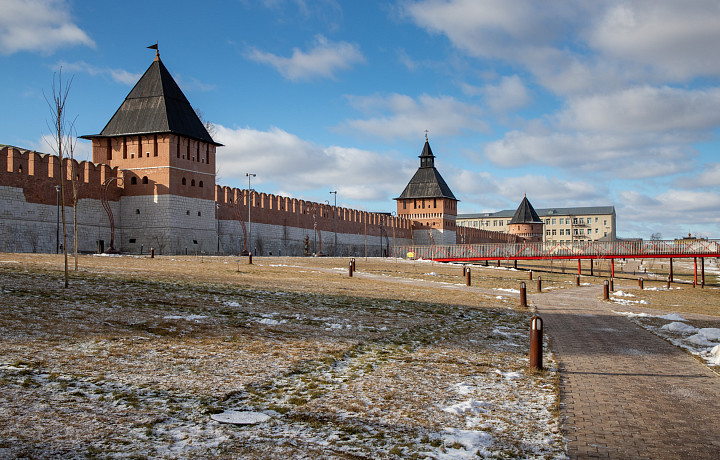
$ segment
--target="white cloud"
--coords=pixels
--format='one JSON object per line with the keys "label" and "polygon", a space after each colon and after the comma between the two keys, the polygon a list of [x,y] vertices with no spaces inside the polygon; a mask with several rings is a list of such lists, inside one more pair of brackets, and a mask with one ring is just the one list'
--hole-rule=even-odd
{"label": "white cloud", "polygon": [[462,85],[463,93],[473,96],[478,95],[484,96],[487,105],[495,112],[506,112],[523,107],[529,103],[531,98],[528,90],[518,75],[503,76],[498,83],[494,85],[489,84],[481,87],[474,86],[466,84]]}
{"label": "white cloud", "polygon": [[125,85],[133,85],[141,78],[142,74],[129,72],[123,69],[115,69],[108,67],[98,67],[87,63],[83,61],[71,62],[73,63],[61,61],[55,66],[59,69],[69,72],[83,72],[93,76],[102,76],[109,77],[115,81]]}
{"label": "white cloud", "polygon": [[605,57],[621,60],[631,65],[648,67],[668,78],[682,80],[701,75],[720,75],[720,48],[716,45],[720,40],[720,7],[716,1],[704,0],[695,0],[691,2],[679,2],[672,0],[637,0],[633,2],[610,2],[598,21],[588,33],[588,40],[592,47],[602,52]]}
{"label": "white cloud", "polygon": [[703,165],[702,172],[691,176],[682,178],[677,181],[678,185],[685,188],[704,187],[720,187],[720,163],[712,163]]}
{"label": "white cloud", "polygon": [[465,130],[479,132],[484,132],[488,130],[487,124],[478,118],[482,112],[479,107],[463,103],[452,97],[445,96],[435,97],[423,94],[416,100],[409,96],[400,94],[392,94],[388,96],[369,96],[365,97],[353,96],[349,97],[350,104],[357,109],[363,111],[371,117],[364,119],[345,120],[338,128],[342,130],[349,129],[388,139],[394,138],[411,139],[417,138],[428,129],[432,135],[445,136],[456,135]]}
{"label": "white cloud", "polygon": [[720,125],[720,112],[717,108],[720,104],[720,88],[700,89],[691,90],[671,88],[666,86],[660,87],[641,86],[630,88],[607,94],[600,94],[570,98],[566,109],[558,115],[559,127],[581,130],[611,133],[629,133],[683,131],[698,132]]}
{"label": "white cloud", "polygon": [[318,77],[333,78],[337,71],[349,69],[355,64],[365,62],[365,58],[361,52],[358,45],[346,42],[331,42],[321,35],[317,35],[313,48],[306,52],[297,48],[293,50],[292,56],[288,58],[255,49],[251,49],[247,54],[248,58],[257,62],[269,64],[275,68],[286,78],[290,80],[304,80]]}
{"label": "white cloud", "polygon": [[618,178],[638,179],[668,175],[688,171],[690,155],[684,143],[665,143],[652,136],[617,136],[601,134],[573,133],[565,133],[559,132],[535,134],[516,131],[509,131],[501,140],[489,143],[485,148],[485,154],[489,160],[503,167],[526,167],[536,163],[575,171],[598,172]]}
{"label": "white cloud", "polygon": [[334,146],[325,147],[302,139],[295,135],[278,128],[262,131],[246,128],[231,129],[217,124],[216,140],[226,145],[218,150],[217,157],[220,179],[242,181],[247,172],[255,173],[257,183],[273,183],[295,195],[307,197],[310,190],[324,187],[337,190],[343,199],[358,200],[387,200],[400,194],[403,185],[397,182],[398,170],[411,175],[411,166],[398,161],[397,157],[359,149]]}
{"label": "white cloud", "polygon": [[82,45],[95,47],[93,40],[72,21],[67,3],[62,0],[0,0],[0,54],[7,55],[22,51],[51,53],[57,49],[66,46]]}

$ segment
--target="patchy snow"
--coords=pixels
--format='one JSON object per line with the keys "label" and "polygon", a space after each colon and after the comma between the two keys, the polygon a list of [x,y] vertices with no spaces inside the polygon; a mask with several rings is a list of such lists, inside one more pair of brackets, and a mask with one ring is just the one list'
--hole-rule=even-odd
{"label": "patchy snow", "polygon": [[494,290],[505,292],[509,293],[518,294],[520,293],[519,289],[507,288],[494,288]]}
{"label": "patchy snow", "polygon": [[245,411],[227,410],[218,414],[213,414],[209,417],[217,422],[238,425],[251,425],[266,422],[272,418],[268,415],[263,413],[251,411]]}
{"label": "patchy snow", "polygon": [[168,315],[163,317],[164,319],[179,320],[193,321],[197,321],[208,318],[208,316],[206,315],[196,315],[190,314],[192,315]]}
{"label": "patchy snow", "polygon": [[[638,313],[614,311],[614,313],[626,316],[642,327],[664,338],[673,344],[686,350],[691,353],[700,357],[710,366],[720,366],[720,347],[720,328],[695,327],[680,315],[676,313],[661,315],[652,315],[645,313]],[[661,321],[671,321],[667,323],[658,325]]]}

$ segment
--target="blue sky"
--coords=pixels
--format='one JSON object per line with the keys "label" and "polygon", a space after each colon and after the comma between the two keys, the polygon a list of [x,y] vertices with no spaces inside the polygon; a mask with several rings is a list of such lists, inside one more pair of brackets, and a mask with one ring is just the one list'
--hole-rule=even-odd
{"label": "blue sky", "polygon": [[[460,214],[516,208],[525,193],[536,208],[615,205],[620,236],[648,238],[657,231],[668,240],[688,233],[720,238],[720,159],[718,155],[720,116],[720,5],[715,1],[650,0],[589,2],[580,0],[456,0],[338,1],[334,0],[132,1],[0,0],[0,101],[0,143],[50,152],[43,140],[50,114],[42,92],[51,92],[53,73],[62,67],[64,78],[73,77],[68,106],[79,135],[99,133],[155,56],[146,46],[159,41],[161,58],[191,102],[216,128],[215,139],[226,145],[218,151],[219,184],[247,187],[245,172],[255,173],[253,189],[317,201],[332,200],[331,190],[337,190],[338,205],[388,212],[416,169],[427,129],[438,168],[459,200]],[[89,141],[79,140],[77,158],[90,159]]]}

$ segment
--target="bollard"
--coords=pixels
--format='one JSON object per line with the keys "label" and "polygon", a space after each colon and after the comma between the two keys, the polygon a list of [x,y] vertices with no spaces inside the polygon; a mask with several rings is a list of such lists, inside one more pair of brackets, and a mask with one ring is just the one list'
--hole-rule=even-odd
{"label": "bollard", "polygon": [[576,275],[576,286],[580,286],[580,275]]}
{"label": "bollard", "polygon": [[356,271],[356,260],[355,258],[351,258],[351,260],[353,272]]}
{"label": "bollard", "polygon": [[533,280],[533,272],[531,269],[529,272],[529,280]]}
{"label": "bollard", "polygon": [[471,269],[469,268],[467,268],[466,273],[466,286],[471,286]]}
{"label": "bollard", "polygon": [[154,248],[151,247],[150,254],[152,259],[153,257],[154,259]]}
{"label": "bollard", "polygon": [[609,281],[605,280],[604,282],[603,291],[603,300],[609,300]]}
{"label": "bollard", "polygon": [[610,292],[614,292],[614,278],[611,277],[609,281],[609,290]]}
{"label": "bollard", "polygon": [[667,283],[666,288],[669,289],[670,289],[671,281],[669,276],[667,279]]}
{"label": "bollard", "polygon": [[525,282],[521,282],[520,289],[520,305],[523,307],[527,307],[527,306],[526,286]]}
{"label": "bollard", "polygon": [[644,289],[643,286],[643,280],[642,278],[638,278],[638,284],[640,289],[642,290]]}
{"label": "bollard", "polygon": [[537,292],[542,292],[542,283],[541,276],[538,276],[537,283]]}
{"label": "bollard", "polygon": [[353,262],[352,259],[349,263],[348,270],[348,275],[349,277],[353,277]]}
{"label": "bollard", "polygon": [[466,277],[467,266],[465,265],[463,265],[462,269],[463,277]]}
{"label": "bollard", "polygon": [[530,347],[529,367],[538,370],[543,370],[543,357],[542,353],[543,331],[543,321],[538,315],[531,317]]}
{"label": "bollard", "polygon": [[251,265],[253,264],[252,259],[252,253],[250,253],[252,252],[248,253],[248,264]]}
{"label": "bollard", "polygon": [[501,266],[501,262],[498,258],[497,263],[497,267],[500,267]]}

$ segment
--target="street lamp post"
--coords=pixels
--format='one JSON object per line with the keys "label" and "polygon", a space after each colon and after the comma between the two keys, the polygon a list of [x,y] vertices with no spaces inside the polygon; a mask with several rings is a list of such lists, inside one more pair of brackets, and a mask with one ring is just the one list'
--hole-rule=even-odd
{"label": "street lamp post", "polygon": [[251,238],[252,234],[251,229],[251,194],[250,196],[251,190],[251,177],[256,177],[256,174],[250,173],[245,173],[248,178],[248,203],[247,201],[248,209],[248,236],[247,249],[250,254],[251,252]]}
{"label": "street lamp post", "polygon": [[60,191],[61,187],[58,185],[55,186],[56,192],[56,254],[59,254],[59,229],[60,209],[59,203],[60,197]]}
{"label": "street lamp post", "polygon": [[334,195],[334,209],[333,207],[334,215],[334,256],[337,257],[337,202],[337,191],[330,191],[329,193]]}

